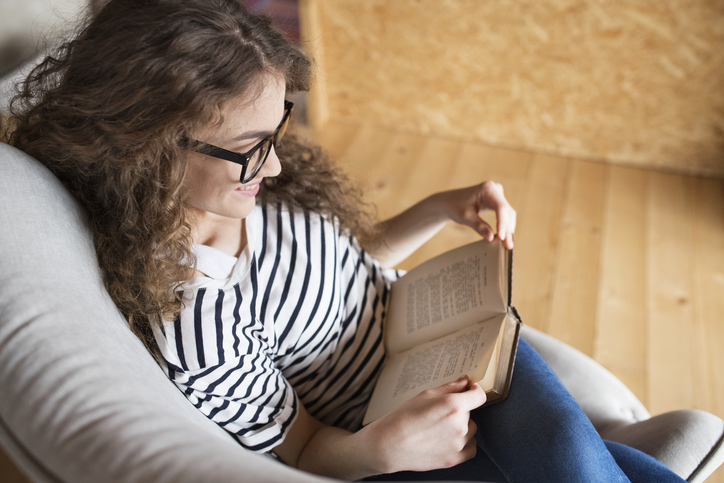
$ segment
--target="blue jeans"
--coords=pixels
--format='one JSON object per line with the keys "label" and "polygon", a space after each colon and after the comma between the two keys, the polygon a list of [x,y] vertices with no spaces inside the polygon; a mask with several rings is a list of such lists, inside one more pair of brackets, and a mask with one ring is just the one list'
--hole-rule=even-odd
{"label": "blue jeans", "polygon": [[403,472],[377,476],[369,479],[379,481],[433,481],[437,480],[466,481],[559,483],[568,482],[685,482],[655,459],[635,449],[616,443],[602,440],[587,417],[545,361],[525,340],[521,339],[519,345],[510,393],[506,401],[472,411],[471,416],[477,425],[478,452],[475,458],[452,468],[423,472]]}

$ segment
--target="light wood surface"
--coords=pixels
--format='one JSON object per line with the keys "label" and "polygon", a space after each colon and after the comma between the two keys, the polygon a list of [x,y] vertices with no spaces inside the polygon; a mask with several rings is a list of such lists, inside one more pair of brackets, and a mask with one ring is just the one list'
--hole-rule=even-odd
{"label": "light wood surface", "polygon": [[[519,214],[515,240],[513,299],[525,323],[556,336],[602,363],[634,392],[653,415],[675,409],[698,408],[724,418],[724,249],[724,180],[676,175],[493,147],[484,144],[448,138],[399,133],[383,127],[346,121],[331,121],[314,136],[365,188],[367,200],[377,203],[381,219],[436,191],[465,186],[491,178],[504,184],[506,195]],[[467,228],[449,225],[399,266],[407,270],[442,252],[475,240],[478,236]],[[720,469],[707,482],[724,483],[724,470]],[[494,217],[486,213],[483,218],[494,224]]]}
{"label": "light wood surface", "polygon": [[603,223],[606,228],[602,234],[600,277],[596,319],[596,336],[594,340],[594,358],[611,370],[624,382],[644,404],[648,406],[648,395],[646,379],[646,362],[648,355],[646,347],[647,328],[646,291],[646,218],[647,172],[634,169],[611,167],[609,173]]}

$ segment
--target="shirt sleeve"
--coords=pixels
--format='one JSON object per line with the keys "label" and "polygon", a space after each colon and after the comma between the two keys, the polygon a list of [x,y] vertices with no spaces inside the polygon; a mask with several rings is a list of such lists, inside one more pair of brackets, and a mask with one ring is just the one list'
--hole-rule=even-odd
{"label": "shirt sleeve", "polygon": [[[235,437],[243,447],[251,451],[261,453],[270,451],[283,441],[298,413],[299,401],[295,391],[257,340],[241,338],[236,357],[198,357],[198,346],[214,336],[213,324],[195,324],[191,321],[183,321],[183,313],[179,320],[164,325],[163,329],[154,327],[154,334],[169,377],[196,408]],[[209,331],[202,329],[191,335],[187,333],[201,327],[210,327]]]}
{"label": "shirt sleeve", "polygon": [[238,357],[216,367],[205,368],[181,373],[174,371],[172,379],[194,406],[210,419],[235,436],[242,446],[253,452],[268,452],[283,441],[297,414],[299,402],[295,392],[281,372],[273,366],[267,357],[258,354]]}

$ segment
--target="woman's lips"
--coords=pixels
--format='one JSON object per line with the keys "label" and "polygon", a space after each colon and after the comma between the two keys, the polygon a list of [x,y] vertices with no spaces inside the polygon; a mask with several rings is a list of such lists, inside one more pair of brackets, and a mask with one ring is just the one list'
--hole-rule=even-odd
{"label": "woman's lips", "polygon": [[256,182],[258,183],[248,185],[244,185],[236,190],[234,191],[244,196],[254,197],[258,194],[260,182]]}

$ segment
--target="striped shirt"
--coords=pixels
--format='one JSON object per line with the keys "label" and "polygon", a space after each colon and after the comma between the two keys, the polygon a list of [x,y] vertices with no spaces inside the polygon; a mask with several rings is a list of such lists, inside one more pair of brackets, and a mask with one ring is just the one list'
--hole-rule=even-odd
{"label": "striped shirt", "polygon": [[196,245],[197,269],[206,276],[194,278],[184,285],[185,307],[176,320],[168,321],[154,331],[169,377],[198,409],[235,436],[244,447],[254,452],[265,452],[282,442],[297,414],[300,400],[313,416],[325,423],[353,431],[359,428],[372,390],[384,360],[383,327],[390,282],[397,278],[397,272],[384,269],[360,247],[356,239],[341,232],[337,221],[333,223],[315,213],[293,211],[281,206],[256,206],[246,221],[247,245],[238,259],[213,248]]}

